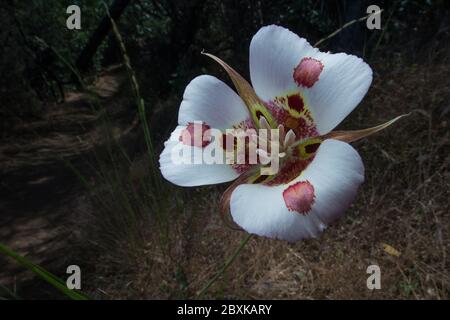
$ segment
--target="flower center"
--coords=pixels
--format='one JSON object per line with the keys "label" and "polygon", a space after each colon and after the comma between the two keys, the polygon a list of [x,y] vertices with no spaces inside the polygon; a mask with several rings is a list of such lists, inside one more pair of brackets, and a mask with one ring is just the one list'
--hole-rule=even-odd
{"label": "flower center", "polygon": [[[263,183],[269,185],[278,185],[287,183],[299,176],[301,172],[305,169],[313,159],[315,154],[321,143],[321,139],[315,137],[319,136],[314,120],[301,93],[297,91],[292,91],[280,96],[276,97],[271,101],[265,103],[266,108],[278,124],[278,136],[268,136],[267,141],[263,141],[263,145],[270,147],[272,143],[277,142],[279,147],[278,155],[274,155],[272,150],[259,149],[258,154],[261,164],[267,163],[271,159],[278,156],[280,163],[278,174],[267,176],[256,174],[252,179],[252,183]],[[270,127],[267,120],[262,116],[259,117],[259,127],[270,132]],[[305,60],[306,65],[302,66],[302,72],[307,71],[314,67],[315,61]]]}
{"label": "flower center", "polygon": [[303,96],[297,91],[289,92],[284,95],[278,96],[265,104],[266,107],[276,120],[278,123],[282,124],[287,128],[292,129],[296,135],[297,140],[305,139],[319,135],[311,113]]}
{"label": "flower center", "polygon": [[309,164],[313,160],[315,153],[322,142],[320,138],[313,138],[299,139],[292,128],[287,130],[283,124],[278,125],[277,135],[273,133],[264,117],[260,117],[259,127],[266,130],[259,132],[264,132],[264,136],[261,135],[252,137],[253,141],[258,141],[258,148],[257,150],[259,162],[262,166],[274,160],[275,156],[279,162],[279,170],[276,174],[270,175],[263,175],[259,172],[249,179],[251,183],[261,183],[273,186],[288,183],[297,177]]}

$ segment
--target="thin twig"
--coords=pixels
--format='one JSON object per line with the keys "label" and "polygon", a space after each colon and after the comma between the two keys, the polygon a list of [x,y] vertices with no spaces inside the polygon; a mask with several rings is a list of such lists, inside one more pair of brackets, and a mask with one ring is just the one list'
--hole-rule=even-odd
{"label": "thin twig", "polygon": [[[363,21],[370,17],[374,13],[371,13],[367,15],[358,19],[353,20],[346,23],[341,27],[329,35],[327,37],[323,38],[314,44],[314,47],[316,47],[323,43],[324,41],[328,40],[333,37],[339,33],[344,29],[358,22]],[[375,14],[381,14],[381,12],[385,9],[382,9]]]}

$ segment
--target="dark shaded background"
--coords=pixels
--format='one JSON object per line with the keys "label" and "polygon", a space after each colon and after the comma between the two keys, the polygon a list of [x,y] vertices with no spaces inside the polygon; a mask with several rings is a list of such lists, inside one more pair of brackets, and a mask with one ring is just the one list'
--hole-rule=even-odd
{"label": "dark shaded background", "polygon": [[[118,1],[112,3],[112,10],[120,20],[119,26],[136,70],[147,101],[151,104],[158,100],[180,95],[187,81],[211,67],[209,61],[199,54],[204,49],[224,58],[244,74],[248,74],[248,45],[252,36],[261,26],[269,24],[280,24],[307,38],[312,44],[331,33],[347,22],[365,16],[367,5],[374,4],[370,1],[205,1]],[[44,48],[34,37],[39,37],[70,62],[78,66],[84,74],[90,74],[112,64],[121,62],[120,52],[104,21],[105,11],[100,1],[9,1],[2,2],[1,16],[4,26],[0,32],[1,48],[1,106],[2,136],[7,135],[16,118],[38,117],[48,102],[62,102],[62,87],[74,85],[70,72],[48,48]],[[325,48],[332,51],[345,51],[363,56],[369,62],[401,55],[404,63],[416,62],[428,58],[432,52],[434,60],[442,59],[445,54],[443,46],[448,45],[449,5],[448,1],[405,1],[377,1],[377,5],[382,8],[382,30],[368,30],[363,22],[349,27],[324,44]],[[82,9],[82,30],[72,31],[65,28],[65,8],[71,4],[78,4]],[[103,32],[96,30],[103,25]]]}

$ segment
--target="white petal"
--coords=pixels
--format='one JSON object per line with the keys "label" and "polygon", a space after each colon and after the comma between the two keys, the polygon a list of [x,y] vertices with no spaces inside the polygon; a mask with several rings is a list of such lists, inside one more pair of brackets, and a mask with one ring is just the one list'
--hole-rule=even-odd
{"label": "white petal", "polygon": [[273,25],[262,28],[256,33],[251,42],[250,47],[250,74],[252,85],[255,91],[260,98],[267,101],[288,91],[297,90],[297,86],[293,79],[293,71],[303,57],[313,56],[319,51],[314,48],[304,39],[285,28]]}
{"label": "white petal", "polygon": [[280,186],[272,187],[259,184],[244,184],[237,187],[232,193],[230,205],[231,213],[234,221],[248,232],[262,236],[290,241],[291,242],[306,238],[316,237],[321,230],[320,223],[313,215],[303,215],[288,210],[284,202],[282,194],[286,186]]}
{"label": "white petal", "polygon": [[[287,184],[273,187],[262,185],[253,185],[247,184],[238,186],[231,196],[230,209],[234,221],[248,232],[264,236],[291,241],[295,241],[306,238],[315,237],[330,223],[343,214],[355,195],[358,187],[364,180],[364,168],[359,155],[349,144],[334,140],[326,140],[321,144],[313,161],[299,177]],[[283,190],[300,181],[308,181],[314,186],[315,200],[309,213],[303,215],[294,211],[289,211],[283,197]]]}
{"label": "white petal", "polygon": [[364,166],[361,158],[357,151],[349,144],[341,141],[329,139],[324,141],[319,148],[314,159],[297,180],[307,180],[315,187],[316,200],[312,208],[314,214],[325,224],[329,224],[343,215],[357,193],[358,188],[364,180]]}
{"label": "white petal", "polygon": [[324,66],[319,79],[311,88],[304,88],[302,91],[305,97],[307,105],[312,111],[319,133],[323,134],[327,133],[337,126],[360,102],[367,92],[372,80],[372,70],[363,60],[355,56],[343,53],[333,54],[319,52],[313,58],[321,61]]}
{"label": "white petal", "polygon": [[190,122],[199,121],[203,121],[211,127],[223,130],[232,128],[235,125],[250,118],[249,112],[241,98],[226,84],[213,76],[203,75],[195,78],[189,83],[185,90],[179,112],[178,121],[180,125],[186,125]]}
{"label": "white petal", "polygon": [[[334,54],[320,52],[317,48],[313,48],[305,39],[301,38],[294,33],[282,27],[271,25],[260,29],[253,38],[250,47],[250,72],[252,84],[256,92],[263,100],[268,101],[292,91],[300,91],[305,97],[307,107],[311,110],[320,135],[327,133],[340,123],[360,102],[366,93],[372,81],[372,70],[363,60],[355,56],[342,53]],[[323,68],[314,84],[309,88],[297,84],[293,77],[293,71],[304,58],[312,58],[322,62]]]}
{"label": "white petal", "polygon": [[[222,164],[209,164],[201,163],[202,156],[201,154],[202,148],[182,144],[179,140],[180,133],[186,126],[178,126],[172,133],[170,138],[165,143],[165,147],[159,158],[161,172],[165,179],[179,186],[194,186],[214,184],[226,182],[236,179],[239,175],[230,165]],[[192,155],[192,164],[186,164],[173,161],[173,152],[175,148],[180,148],[182,151]],[[193,164],[196,160],[201,164]],[[176,156],[179,153],[175,152]]]}

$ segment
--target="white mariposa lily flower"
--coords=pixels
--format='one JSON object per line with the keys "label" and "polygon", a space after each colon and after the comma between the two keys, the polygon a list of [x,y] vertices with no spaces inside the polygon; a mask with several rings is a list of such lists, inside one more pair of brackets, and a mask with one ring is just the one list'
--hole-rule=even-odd
{"label": "white mariposa lily flower", "polygon": [[[160,169],[166,179],[179,186],[195,186],[221,183],[238,179],[226,192],[223,199],[225,211],[230,209],[233,220],[249,233],[291,241],[318,236],[327,226],[342,215],[355,197],[358,188],[364,180],[364,166],[358,153],[349,143],[385,128],[400,117],[373,128],[356,131],[332,131],[359,103],[367,92],[372,80],[372,70],[363,60],[353,55],[324,53],[313,47],[304,39],[282,27],[272,25],[261,28],[252,39],[250,46],[250,74],[252,86],[227,64],[215,56],[206,54],[222,65],[232,79],[238,94],[223,82],[212,76],[202,75],[192,80],[186,88],[180,108],[178,120],[179,125],[168,140],[160,157]],[[211,127],[223,131],[232,128],[265,128],[279,128],[283,157],[280,161],[280,170],[276,175],[262,176],[257,169],[260,165],[205,164],[198,160],[191,163],[175,163],[172,158],[174,148],[191,149],[202,149],[212,142],[220,147],[219,139],[211,140],[207,133]],[[204,135],[200,143],[194,143],[194,123],[201,122],[200,135]],[[194,158],[201,157],[201,153],[193,153]]]}

